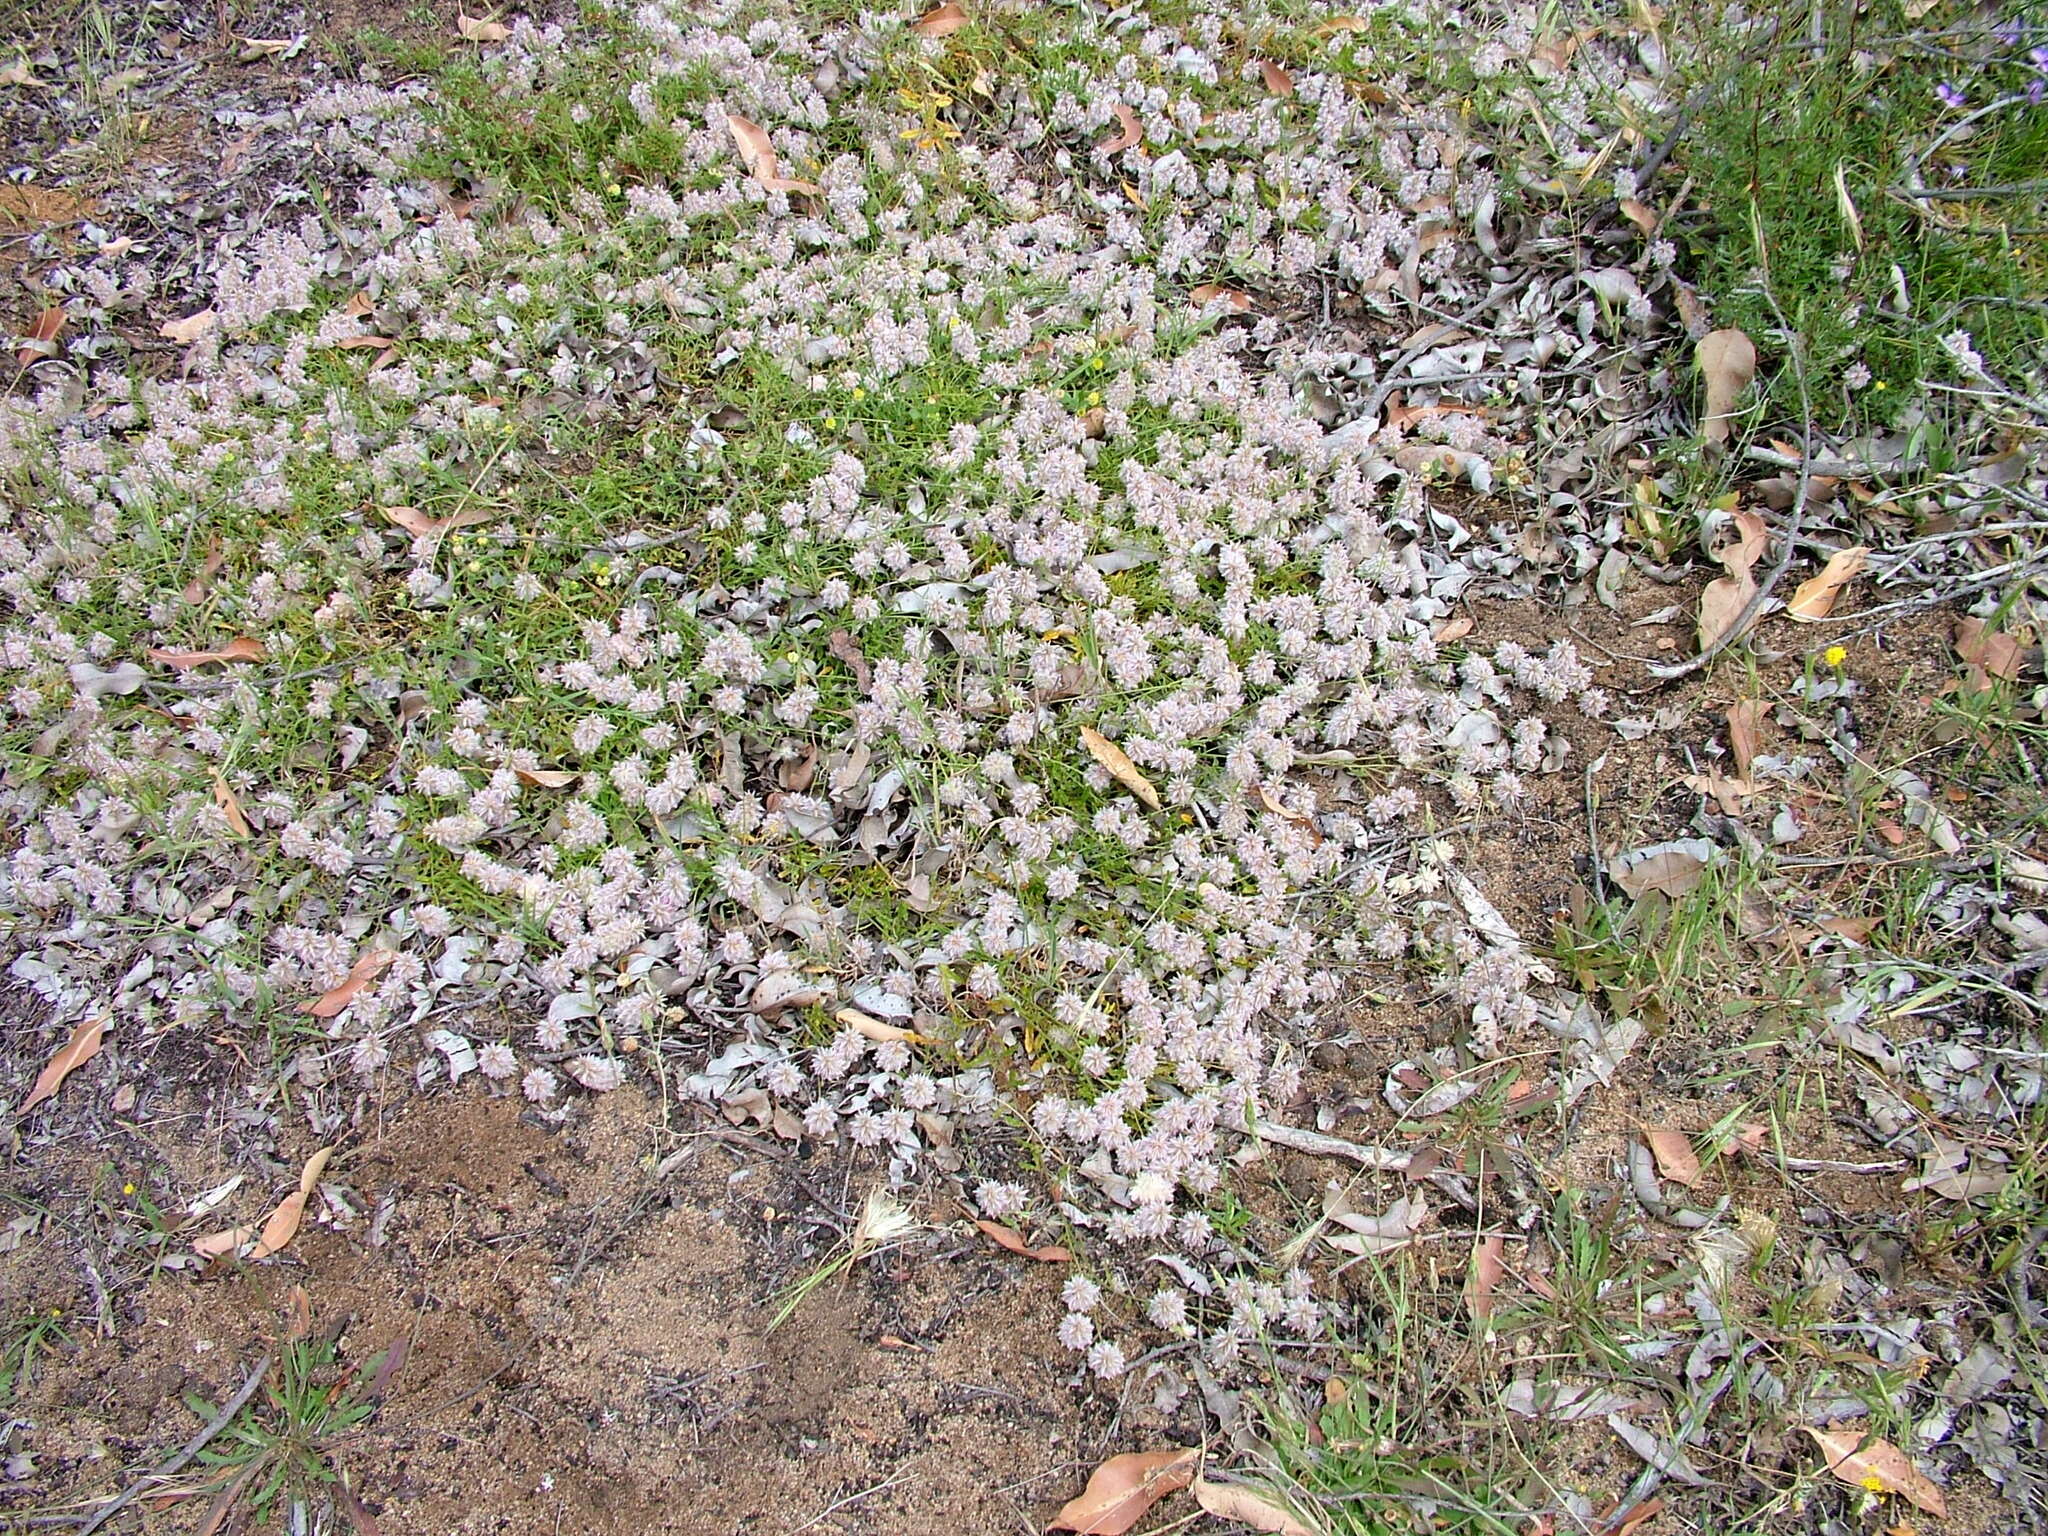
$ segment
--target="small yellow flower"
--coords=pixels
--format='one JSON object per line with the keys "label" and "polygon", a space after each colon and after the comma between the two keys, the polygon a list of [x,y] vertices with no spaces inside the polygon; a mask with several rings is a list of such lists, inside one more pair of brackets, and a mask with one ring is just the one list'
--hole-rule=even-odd
{"label": "small yellow flower", "polygon": [[121,1189],[124,1196],[133,1196],[136,1192],[137,1186],[132,1182],[125,1182]]}
{"label": "small yellow flower", "polygon": [[1092,406],[1100,404],[1103,396],[1099,390],[1091,390],[1087,397],[1087,403]]}
{"label": "small yellow flower", "polygon": [[1091,367],[1096,371],[1103,371],[1106,367],[1106,359],[1099,355],[1091,359]]}
{"label": "small yellow flower", "polygon": [[1872,386],[1874,390],[1882,391],[1888,388],[1887,383],[1881,379],[1874,382]]}
{"label": "small yellow flower", "polygon": [[1883,1493],[1888,1491],[1887,1485],[1883,1479],[1874,1473],[1867,1473],[1860,1481],[1860,1485],[1870,1492]]}
{"label": "small yellow flower", "polygon": [[1827,647],[1823,654],[1824,662],[1831,668],[1839,668],[1844,664],[1847,655],[1846,648],[1841,645],[1837,644]]}
{"label": "small yellow flower", "polygon": [[823,425],[828,431],[837,427],[837,419],[835,415],[827,415],[823,421]]}
{"label": "small yellow flower", "polygon": [[865,400],[867,391],[862,386],[855,386],[852,392],[852,397],[855,402],[860,402]]}
{"label": "small yellow flower", "polygon": [[620,196],[622,192],[620,184],[614,182],[607,185],[607,194],[614,197]]}

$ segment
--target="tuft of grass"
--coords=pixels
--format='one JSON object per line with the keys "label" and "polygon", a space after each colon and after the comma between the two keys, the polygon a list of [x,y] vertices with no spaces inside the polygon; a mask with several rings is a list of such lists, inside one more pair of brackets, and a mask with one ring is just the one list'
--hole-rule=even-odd
{"label": "tuft of grass", "polygon": [[[1995,373],[2022,365],[2048,341],[2048,308],[2037,301],[2048,279],[2048,177],[2048,111],[2029,103],[2027,47],[2040,36],[2000,34],[1994,12],[1947,7],[1952,25],[1910,21],[1900,0],[1822,0],[1785,11],[1775,44],[1733,53],[1725,46],[1693,50],[1708,66],[1691,84],[1696,109],[1673,161],[1693,182],[1707,217],[1682,226],[1686,260],[1721,320],[1761,339],[1777,327],[1767,286],[1809,351],[1816,409],[1849,421],[1890,423],[1930,376],[1946,376],[1940,338],[1965,329]],[[1721,24],[1711,7],[1691,20],[1708,30]]]}

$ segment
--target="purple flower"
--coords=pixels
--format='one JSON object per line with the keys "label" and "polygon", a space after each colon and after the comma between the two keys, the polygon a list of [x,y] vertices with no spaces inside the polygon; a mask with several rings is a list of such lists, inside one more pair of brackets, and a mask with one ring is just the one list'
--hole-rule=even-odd
{"label": "purple flower", "polygon": [[2000,24],[1993,32],[1993,36],[2008,47],[2016,46],[2022,35],[2022,25],[2020,19],[2016,16]]}
{"label": "purple flower", "polygon": [[1945,82],[1936,87],[1936,95],[1943,105],[1952,109],[1960,109],[1966,101],[1965,92],[1959,87],[1951,83]]}
{"label": "purple flower", "polygon": [[2048,76],[2037,76],[2028,82],[2026,96],[2031,105],[2040,106],[2048,96]]}
{"label": "purple flower", "polygon": [[2027,58],[2037,71],[2048,74],[2048,46],[2041,46],[2031,49]]}

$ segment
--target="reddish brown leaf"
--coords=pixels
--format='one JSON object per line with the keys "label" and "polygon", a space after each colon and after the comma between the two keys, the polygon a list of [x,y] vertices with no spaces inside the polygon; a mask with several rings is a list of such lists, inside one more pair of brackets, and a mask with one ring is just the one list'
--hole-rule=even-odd
{"label": "reddish brown leaf", "polygon": [[1695,356],[1705,383],[1705,409],[1701,425],[1702,434],[1708,443],[1724,444],[1731,433],[1736,402],[1755,375],[1757,360],[1756,348],[1744,332],[1736,329],[1722,329],[1711,333],[1699,341]]}
{"label": "reddish brown leaf", "polygon": [[1695,1187],[1702,1177],[1702,1171],[1688,1134],[1674,1128],[1643,1126],[1643,1133],[1652,1153],[1661,1176],[1690,1188]]}
{"label": "reddish brown leaf", "polygon": [[1496,1233],[1482,1238],[1474,1247],[1472,1267],[1466,1290],[1467,1309],[1475,1320],[1485,1321],[1493,1311],[1495,1289],[1504,1273],[1504,1236]]}
{"label": "reddish brown leaf", "polygon": [[509,29],[501,23],[494,20],[477,18],[458,12],[457,24],[460,37],[478,44],[503,42],[510,36]]}
{"label": "reddish brown leaf", "polygon": [[253,834],[253,830],[232,789],[221,774],[216,772],[213,777],[213,795],[231,830],[238,839],[249,839]]}
{"label": "reddish brown leaf", "polygon": [[726,122],[736,144],[742,164],[752,179],[769,191],[788,193],[795,192],[817,194],[821,188],[810,182],[783,177],[780,173],[779,163],[768,134],[751,120],[729,113]]}
{"label": "reddish brown leaf", "polygon": [[1156,789],[1119,746],[1091,727],[1081,726],[1080,733],[1083,744],[1094,758],[1121,784],[1151,809],[1159,810],[1162,803]]}
{"label": "reddish brown leaf", "polygon": [[899,1042],[914,1044],[927,1043],[927,1037],[913,1030],[890,1024],[851,1007],[838,1010],[834,1016],[836,1021],[854,1030],[867,1039],[878,1043]]}
{"label": "reddish brown leaf", "polygon": [[190,670],[203,665],[264,661],[265,653],[261,643],[253,638],[241,637],[230,642],[226,647],[216,650],[181,651],[153,647],[147,654],[151,660],[180,671]]}
{"label": "reddish brown leaf", "polygon": [[872,678],[870,665],[858,642],[847,630],[832,630],[827,643],[828,651],[849,668],[860,691],[865,694],[871,691]]}
{"label": "reddish brown leaf", "polygon": [[182,590],[181,597],[186,604],[196,606],[205,599],[226,559],[221,540],[215,537],[210,543],[207,554],[198,571]]}
{"label": "reddish brown leaf", "polygon": [[569,787],[577,782],[582,775],[572,771],[560,770],[536,770],[514,769],[515,777],[521,782],[531,786],[550,789],[560,789]]}
{"label": "reddish brown leaf", "polygon": [[1992,676],[2010,681],[2018,679],[2025,657],[2025,649],[2015,637],[2002,631],[1988,631],[1983,620],[1968,616],[1957,623],[1954,640],[1957,655],[1970,666],[1970,685],[1973,692],[1989,691]]}
{"label": "reddish brown leaf", "polygon": [[910,30],[922,36],[933,38],[945,38],[969,24],[969,17],[955,0],[946,0],[942,4],[927,12],[910,24]]}
{"label": "reddish brown leaf", "polygon": [[1901,1496],[1937,1518],[1946,1516],[1946,1504],[1941,1489],[1915,1467],[1906,1454],[1890,1442],[1853,1430],[1805,1428],[1821,1448],[1829,1470],[1841,1481],[1859,1488]]}
{"label": "reddish brown leaf", "polygon": [[453,530],[492,521],[498,514],[487,508],[470,508],[438,519],[408,505],[383,508],[386,518],[415,537],[435,537]]}
{"label": "reddish brown leaf", "polygon": [[1750,770],[1758,749],[1764,708],[1762,700],[1744,699],[1730,705],[1727,711],[1731,755],[1736,778],[1746,780],[1750,778]]}
{"label": "reddish brown leaf", "polygon": [[1800,584],[1787,607],[1788,616],[1799,622],[1816,622],[1829,616],[1842,588],[1863,570],[1869,554],[1867,546],[1855,545],[1838,550],[1830,556],[1819,573]]}
{"label": "reddish brown leaf", "polygon": [[1098,143],[1096,147],[1097,153],[1114,154],[1140,144],[1144,137],[1142,126],[1134,112],[1126,105],[1119,103],[1113,109],[1122,130],[1119,134]]}
{"label": "reddish brown leaf", "polygon": [[299,1011],[320,1018],[331,1018],[343,1011],[360,991],[396,959],[396,950],[378,948],[366,951],[357,961],[344,979],[317,999],[299,1004]]}
{"label": "reddish brown leaf", "polygon": [[1256,1488],[1240,1483],[1217,1483],[1197,1476],[1193,1484],[1194,1497],[1203,1510],[1221,1520],[1274,1536],[1317,1536],[1316,1530]]}
{"label": "reddish brown leaf", "polygon": [[159,328],[158,334],[180,345],[190,345],[195,343],[216,327],[218,320],[217,312],[209,308],[189,316],[164,322]]}
{"label": "reddish brown leaf", "polygon": [[1708,583],[1701,595],[1697,623],[1697,643],[1701,652],[1708,651],[1734,630],[1758,589],[1753,578],[1745,568],[1739,574],[1720,577]]}
{"label": "reddish brown leaf", "polygon": [[1201,1462],[1199,1447],[1154,1452],[1121,1454],[1097,1466],[1082,1494],[1064,1505],[1049,1528],[1074,1532],[1081,1536],[1122,1536],[1161,1498],[1190,1484]]}
{"label": "reddish brown leaf", "polygon": [[49,307],[41,311],[33,325],[23,333],[24,345],[17,349],[17,360],[20,367],[26,368],[40,359],[57,356],[56,340],[66,320],[66,313],[61,307]]}
{"label": "reddish brown leaf", "polygon": [[337,347],[346,350],[371,349],[389,349],[396,348],[398,344],[395,340],[377,335],[364,334],[346,337],[333,344]]}
{"label": "reddish brown leaf", "polygon": [[1197,286],[1191,291],[1190,298],[1199,306],[1205,306],[1220,300],[1239,313],[1247,312],[1253,305],[1249,295],[1240,290],[1222,285],[1211,283]]}
{"label": "reddish brown leaf", "polygon": [[332,1147],[318,1149],[304,1164],[298,1186],[272,1213],[260,1228],[247,1224],[204,1236],[194,1241],[192,1247],[201,1257],[216,1258],[231,1255],[244,1246],[253,1243],[247,1256],[253,1260],[272,1256],[292,1242],[302,1222],[306,1205],[332,1153]]}
{"label": "reddish brown leaf", "polygon": [[100,1053],[110,1022],[109,1014],[80,1024],[67,1041],[53,1056],[39,1074],[29,1093],[18,1108],[17,1115],[25,1115],[32,1108],[55,1095],[68,1075]]}
{"label": "reddish brown leaf", "polygon": [[1066,1248],[1054,1245],[1037,1248],[1030,1247],[1015,1230],[987,1219],[976,1219],[975,1225],[1000,1246],[1018,1255],[1041,1262],[1050,1263],[1070,1262],[1074,1256]]}
{"label": "reddish brown leaf", "polygon": [[1261,60],[1259,66],[1262,81],[1266,89],[1272,94],[1283,97],[1292,97],[1296,91],[1291,75],[1282,67],[1272,62]]}

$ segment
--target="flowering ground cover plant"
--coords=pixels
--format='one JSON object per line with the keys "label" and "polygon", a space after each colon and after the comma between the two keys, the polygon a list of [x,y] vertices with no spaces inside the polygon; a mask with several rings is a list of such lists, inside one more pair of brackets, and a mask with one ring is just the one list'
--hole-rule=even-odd
{"label": "flowering ground cover plant", "polygon": [[[1860,751],[1872,704],[1841,643],[1791,664],[1775,716],[1726,713],[1733,759],[1643,771],[1693,793],[1675,839],[1627,853],[1602,841],[1596,777],[1623,749],[1659,750],[1691,709],[1567,623],[1474,622],[1469,604],[1564,596],[1659,626],[1651,599],[1696,544],[1755,599],[1699,643],[1733,645],[1802,547],[1826,565],[1791,606],[1818,621],[1863,566],[1811,528],[1813,386],[1835,387],[1857,428],[1858,346],[1692,253],[1707,236],[1645,203],[1664,161],[1644,115],[1681,113],[1711,50],[1604,13],[1573,29],[1505,5],[1473,21],[1444,7],[941,7],[925,15],[658,2],[555,20],[462,17],[438,49],[383,39],[365,67],[311,82],[290,117],[321,175],[165,290],[136,239],[95,227],[59,261],[1,414],[5,903],[15,979],[67,1022],[105,1016],[122,1054],[213,1036],[254,1058],[270,1129],[345,1146],[395,1093],[485,1092],[564,1133],[626,1089],[969,1215],[1015,1250],[1079,1260],[1042,1323],[1076,1388],[1166,1425],[1221,1425],[1303,1512],[1362,1532],[1421,1521],[1635,1530],[1665,1484],[1706,1485],[1686,1456],[1728,1394],[1822,1438],[1731,1484],[1724,1510],[1785,1509],[1827,1481],[1936,1512],[1943,1496],[1895,1445],[1931,1409],[1903,1380],[1781,1361],[1752,1308],[1774,1262],[1830,1298],[1769,1328],[1826,1330],[1844,1297],[1882,1309],[1832,1242],[1786,1257],[1756,1193],[1687,1204],[1702,1167],[1850,1176],[1862,1165],[1764,1137],[1808,1079],[1765,1058],[1793,1036],[1921,1074],[1916,1101],[1864,1084],[1865,1111],[2020,1293],[1998,1348],[2039,1325],[2024,1290],[2038,1255],[2038,929],[2025,783],[2040,726],[2022,628],[2039,565],[1950,540],[2038,501],[2039,358],[1959,327],[2023,293],[1968,290],[1930,364],[1884,352],[1923,439],[1945,389],[1952,484],[1854,497],[1913,527],[1882,574],[1979,597],[1955,744],[2011,731],[1994,860],[1912,884],[1883,966],[1839,911],[1806,926],[1705,1122],[1610,1154],[1611,1203],[1548,1169],[1640,1041],[1705,1017],[1715,932],[1765,933],[1788,849],[1827,804],[1857,807],[1849,838],[1963,840],[1924,776]],[[1404,1345],[1425,1292],[1483,1349],[1518,1338],[1485,1405],[1558,1434],[1608,1424],[1631,1460],[1608,1508],[1554,1467],[1464,1469],[1401,1449],[1445,1387]],[[1720,300],[1777,316],[1766,402],[1801,408],[1779,503],[1695,443],[1644,457],[1688,410],[1673,369]],[[319,1157],[272,1220],[155,1250],[151,1274],[271,1260],[305,1217],[347,1233],[361,1217]],[[2012,941],[1996,979],[1964,985],[1974,1044],[1880,1038],[1949,959],[1905,935],[1938,920],[1957,944]],[[2010,1365],[1944,1399],[1976,1458],[2021,1508],[2039,1457],[1993,1454]],[[2031,23],[1999,23],[1999,175],[2040,137],[2019,72]],[[830,1274],[936,1231],[878,1192]],[[1262,1207],[1247,1180],[1279,1156],[1359,1174]],[[1540,909],[1495,857],[1508,847],[1591,896]],[[1623,1254],[1620,1200],[1690,1244]],[[1978,1360],[1956,1316],[1939,1351],[1886,1336],[1896,1361]],[[1532,1369],[1544,1339],[1617,1385]],[[1999,1151],[1972,1157],[1939,1119],[1996,1125]],[[1723,17],[1754,64],[1779,23]],[[1763,586],[1764,505],[1793,506]],[[1356,1066],[1377,1016],[1406,1053]],[[1334,1134],[1392,1108],[1381,1147]],[[1530,1315],[1502,1297],[1515,1244]],[[1457,1232],[1448,1291],[1428,1254]]]}

